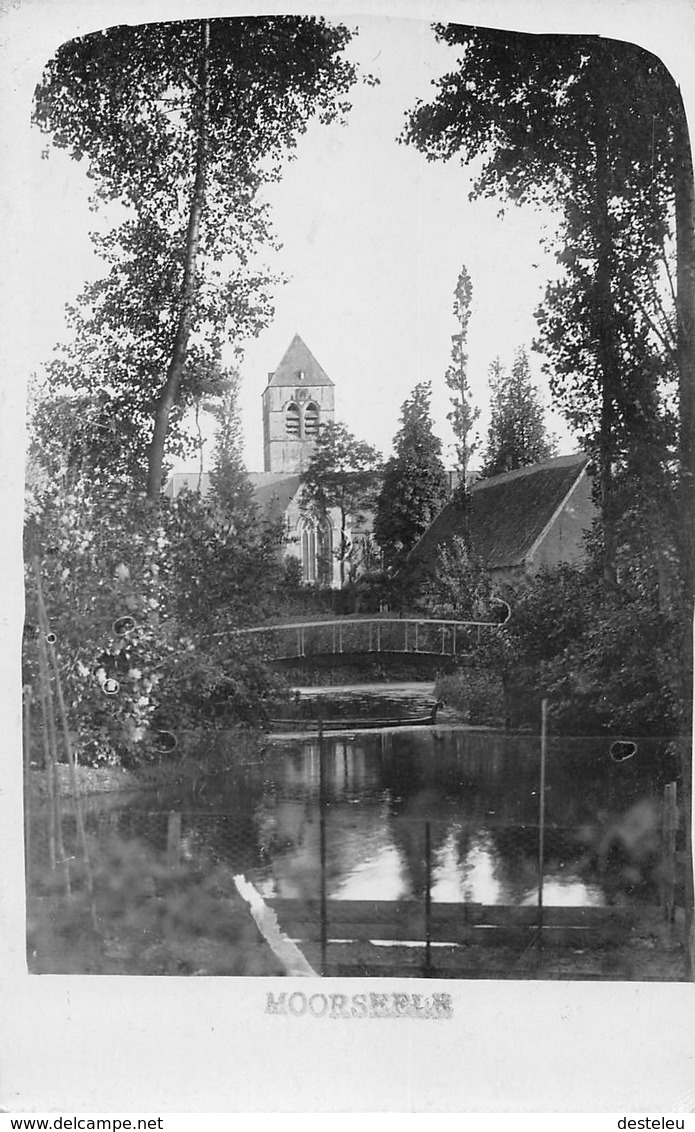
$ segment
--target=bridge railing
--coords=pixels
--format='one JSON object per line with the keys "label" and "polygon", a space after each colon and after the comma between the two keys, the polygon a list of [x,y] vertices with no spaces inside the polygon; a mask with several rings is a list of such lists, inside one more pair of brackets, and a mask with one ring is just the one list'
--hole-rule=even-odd
{"label": "bridge railing", "polygon": [[270,654],[278,659],[284,658],[348,653],[419,653],[429,655],[459,656],[473,651],[485,637],[499,630],[503,622],[377,617],[316,621],[308,621],[260,626],[234,631],[240,635],[257,635],[261,637]]}

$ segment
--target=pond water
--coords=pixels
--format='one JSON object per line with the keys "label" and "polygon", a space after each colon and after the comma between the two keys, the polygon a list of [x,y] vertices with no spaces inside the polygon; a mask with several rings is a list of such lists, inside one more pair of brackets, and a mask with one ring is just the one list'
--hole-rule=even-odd
{"label": "pond water", "polygon": [[[88,829],[142,840],[156,850],[166,849],[170,813],[179,814],[182,859],[226,863],[247,877],[264,896],[312,900],[324,890],[331,899],[398,900],[421,897],[428,879],[432,900],[514,904],[536,901],[538,891],[540,746],[538,738],[481,731],[422,728],[325,736],[270,739],[252,755],[242,754],[225,773],[131,797],[121,806],[105,810],[95,798],[85,819]],[[607,740],[550,739],[547,752],[544,851],[544,898],[546,903],[599,904],[657,899],[663,776],[659,741],[642,741],[632,759],[614,763]]]}
{"label": "pond water", "polygon": [[[84,822],[92,845],[138,846],[148,861],[194,869],[198,877],[223,870],[227,879],[242,874],[266,900],[317,901],[447,902],[513,906],[536,905],[539,895],[540,803],[540,740],[536,737],[444,726],[328,734],[267,737],[256,746],[225,750],[225,771],[126,796],[92,796],[84,805]],[[662,881],[662,799],[665,782],[674,777],[661,740],[640,740],[631,756],[614,762],[609,739],[548,738],[543,843],[543,898],[545,906],[659,906]],[[45,856],[46,813],[33,810],[34,866]],[[64,805],[67,846],[78,853],[74,817],[68,803]],[[420,691],[399,701],[418,711],[428,696]]]}

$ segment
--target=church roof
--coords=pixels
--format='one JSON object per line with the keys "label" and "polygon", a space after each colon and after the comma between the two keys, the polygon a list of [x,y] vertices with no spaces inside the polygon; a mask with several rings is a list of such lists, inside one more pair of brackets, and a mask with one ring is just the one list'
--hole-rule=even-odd
{"label": "church roof", "polygon": [[248,478],[254,489],[254,500],[264,515],[270,520],[274,520],[284,515],[287,508],[299,490],[300,484],[300,474],[293,475],[285,473],[262,472],[264,473],[249,473]]}
{"label": "church roof", "polygon": [[[287,508],[299,491],[301,478],[299,474],[265,472],[255,473],[248,473],[248,479],[253,489],[253,498],[263,515],[271,521],[283,516]],[[203,498],[208,495],[210,488],[210,473],[188,472],[175,472],[170,475],[165,488],[165,495],[170,498],[175,498],[184,491],[199,492]]]}
{"label": "church roof", "polygon": [[269,375],[268,386],[289,386],[294,387],[304,384],[308,386],[332,386],[333,383],[311,353],[299,335],[296,333],[275,372]]}
{"label": "church roof", "polygon": [[[478,481],[472,486],[470,494],[470,530],[472,547],[489,569],[510,568],[521,565],[559,511],[587,465],[587,456],[580,453],[551,459],[510,472]],[[435,561],[439,546],[449,543],[462,529],[462,514],[453,500],[447,503],[410,553],[416,561],[429,564]]]}
{"label": "church roof", "polygon": [[164,495],[171,499],[175,498],[184,491],[199,492],[203,498],[208,494],[210,487],[210,478],[209,473],[179,471],[170,473],[164,489]]}

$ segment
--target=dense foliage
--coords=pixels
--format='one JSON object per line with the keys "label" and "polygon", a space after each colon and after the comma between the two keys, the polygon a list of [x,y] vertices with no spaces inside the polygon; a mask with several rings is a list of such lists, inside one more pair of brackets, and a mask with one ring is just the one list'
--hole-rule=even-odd
{"label": "dense foliage", "polygon": [[160,730],[173,731],[183,748],[187,732],[263,720],[265,698],[276,682],[253,640],[233,631],[261,618],[281,592],[283,575],[277,560],[277,533],[258,523],[233,525],[228,516],[223,520],[195,494],[185,494],[172,503],[163,502],[155,519],[146,500],[122,487],[107,493],[76,483],[70,491],[47,498],[29,520],[27,531],[27,632],[24,680],[40,693],[37,650],[36,570],[40,576],[76,753],[82,762],[136,762],[158,755]]}
{"label": "dense foliage", "polygon": [[380,479],[381,457],[374,447],[356,438],[344,424],[330,422],[321,428],[308,464],[301,478],[302,487],[301,506],[304,512],[320,523],[334,508],[338,512],[340,524],[338,544],[333,551],[339,562],[341,588],[346,582],[346,566],[357,551],[349,531],[350,525],[357,526],[364,520],[365,512],[374,505]]}
{"label": "dense foliage", "polygon": [[556,452],[555,440],[548,435],[545,427],[543,407],[537,390],[531,382],[527,353],[522,348],[517,351],[511,371],[508,375],[497,358],[490,367],[491,419],[481,475],[486,477],[515,470],[553,456]]}
{"label": "dense foliage", "polygon": [[[475,678],[472,684],[467,669],[440,689],[453,703],[470,708],[467,698],[473,691],[477,704],[487,701],[487,714],[476,721],[537,728],[542,697],[548,698],[551,728],[565,734],[595,733],[670,736],[689,732],[689,701],[683,663],[685,651],[683,606],[675,602],[667,613],[660,605],[658,573],[653,563],[628,561],[620,564],[620,590],[606,593],[601,579],[601,546],[596,542],[584,567],[561,566],[504,588],[500,593],[512,610],[508,623],[480,640],[473,659]],[[449,616],[490,607],[490,590],[480,584],[484,578],[460,547],[442,559],[443,575],[429,586],[438,599],[436,609]],[[487,686],[481,691],[482,673],[487,673]],[[505,699],[501,715],[500,687]]]}
{"label": "dense foliage", "polygon": [[[695,192],[685,116],[677,87],[659,59],[634,45],[586,36],[522,35],[512,32],[450,25],[437,28],[437,35],[457,53],[457,67],[439,81],[435,100],[412,111],[407,136],[433,159],[482,160],[474,195],[501,194],[515,201],[533,201],[559,210],[558,260],[565,273],[549,288],[540,315],[543,348],[550,360],[549,372],[558,403],[596,457],[604,536],[604,580],[615,586],[619,476],[631,462],[631,475],[639,475],[634,446],[655,448],[659,465],[678,454],[678,492],[684,536],[682,562],[689,594],[694,589],[695,357]],[[674,378],[678,385],[678,446],[669,416],[669,392]],[[676,287],[668,288],[670,240],[676,234]],[[641,487],[643,492],[656,486],[652,460]]]}
{"label": "dense foliage", "polygon": [[431,383],[418,383],[401,408],[401,426],[394,439],[394,454],[385,464],[381,489],[378,497],[374,520],[374,535],[383,551],[386,565],[391,567],[400,557],[408,554],[445,502],[447,494],[446,474],[441,458],[441,441],[434,435],[430,411]]}

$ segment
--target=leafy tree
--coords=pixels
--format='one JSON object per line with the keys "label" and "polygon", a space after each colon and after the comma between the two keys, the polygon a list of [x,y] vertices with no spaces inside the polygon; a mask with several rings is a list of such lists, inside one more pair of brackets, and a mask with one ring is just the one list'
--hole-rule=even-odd
{"label": "leafy tree", "polygon": [[117,431],[118,422],[110,415],[107,398],[82,392],[55,392],[45,383],[36,382],[31,389],[27,408],[28,430],[27,465],[29,475],[37,488],[39,498],[60,488],[67,491],[84,479],[93,477],[92,473],[97,462],[109,471],[110,485],[129,480],[127,461],[124,465],[123,438]]}
{"label": "leafy tree", "polygon": [[352,551],[352,545],[348,535],[349,522],[358,523],[364,519],[364,513],[375,505],[381,472],[381,457],[374,447],[363,441],[357,440],[344,424],[331,422],[322,427],[313,449],[309,463],[301,478],[302,486],[301,507],[304,512],[312,515],[320,522],[333,509],[337,509],[340,517],[340,536],[338,545],[334,552],[339,562],[341,588],[345,583],[345,568]]}
{"label": "leafy tree", "polygon": [[230,519],[237,527],[240,523],[246,526],[258,522],[258,510],[254,501],[254,492],[242,456],[242,433],[238,405],[239,376],[236,372],[228,375],[226,388],[221,398],[204,403],[204,408],[209,411],[217,423],[217,428],[210,477],[211,496],[221,520]]}
{"label": "leafy tree", "polygon": [[154,754],[153,729],[163,726],[180,736],[203,723],[209,728],[264,718],[264,696],[277,684],[253,638],[236,634],[234,630],[268,614],[276,602],[282,579],[276,543],[263,528],[221,519],[196,493],[185,493],[172,503],[163,500],[154,520],[147,500],[122,483],[107,493],[83,479],[66,492],[52,487],[34,506],[26,530],[27,633],[25,652],[25,682],[38,687],[36,587],[33,559],[38,560],[69,718],[79,759],[85,762],[137,762]]}
{"label": "leafy tree", "polygon": [[[471,430],[479,414],[479,409],[472,407],[469,394],[470,390],[467,372],[468,357],[466,351],[467,338],[471,309],[472,287],[469,274],[464,264],[461,270],[455,290],[454,313],[460,329],[452,337],[452,360],[444,378],[451,393],[452,408],[447,417],[454,433],[459,477],[459,489],[464,505],[467,498],[467,478],[470,458],[475,449],[475,444],[470,439]],[[464,526],[464,537],[467,537],[467,521]]]}
{"label": "leafy tree", "polygon": [[448,158],[460,152],[465,160],[484,159],[473,195],[490,195],[500,190],[516,201],[532,200],[553,205],[562,200],[562,259],[568,268],[568,279],[547,294],[543,345],[550,352],[558,386],[565,382],[565,406],[582,416],[597,458],[604,526],[604,574],[611,585],[615,575],[615,472],[636,419],[653,417],[655,405],[655,340],[659,342],[657,267],[664,259],[664,244],[674,218],[677,250],[676,341],[673,359],[679,379],[679,462],[682,526],[687,531],[681,552],[690,594],[695,580],[695,495],[695,196],[685,114],[676,86],[661,62],[635,45],[579,36],[537,36],[454,26],[436,28],[438,37],[460,50],[458,69],[442,78],[435,102],[415,108],[406,135],[433,158]]}
{"label": "leafy tree", "polygon": [[463,537],[456,535],[449,544],[439,547],[437,568],[430,575],[424,587],[425,600],[431,616],[459,620],[494,620],[491,610],[494,603],[490,578],[481,561],[471,550]]}
{"label": "leafy tree", "polygon": [[632,563],[630,572],[622,575],[620,590],[607,593],[601,583],[601,558],[591,558],[584,568],[566,566],[539,574],[530,585],[516,588],[508,598],[514,614],[499,634],[506,640],[511,661],[506,670],[507,686],[519,721],[531,722],[537,715],[540,698],[548,696],[553,726],[564,733],[593,733],[674,736],[684,727],[683,706],[680,696],[680,644],[679,617],[675,612],[665,617],[659,605],[657,576],[648,562]]}
{"label": "leafy tree", "polygon": [[384,553],[386,565],[393,565],[400,556],[406,557],[446,501],[447,491],[446,473],[441,458],[441,441],[434,435],[430,410],[431,385],[428,381],[417,384],[401,410],[401,426],[394,439],[394,454],[386,463],[374,521],[374,534]]}
{"label": "leafy tree", "polygon": [[232,339],[236,346],[265,325],[271,312],[268,290],[273,280],[255,259],[255,249],[271,241],[267,213],[257,194],[263,183],[280,177],[281,156],[292,149],[313,114],[328,123],[348,109],[344,98],[356,74],[342,54],[351,34],[318,18],[285,17],[200,20],[116,27],[65,43],[48,66],[36,93],[35,122],[78,160],[85,158],[95,187],[94,204],[119,201],[124,217],[110,233],[93,238],[109,269],[107,276],[86,288],[70,315],[75,339],[50,366],[51,383],[100,399],[121,446],[121,462],[153,501],[160,493],[165,453],[180,454],[187,444],[182,419],[205,383],[214,382],[223,341]]}
{"label": "leafy tree", "polygon": [[492,394],[491,415],[487,446],[481,475],[487,477],[517,469],[551,457],[556,451],[555,441],[546,432],[543,409],[538,392],[531,382],[528,358],[522,347],[517,351],[510,375],[506,374],[498,359],[490,366],[490,382]]}

